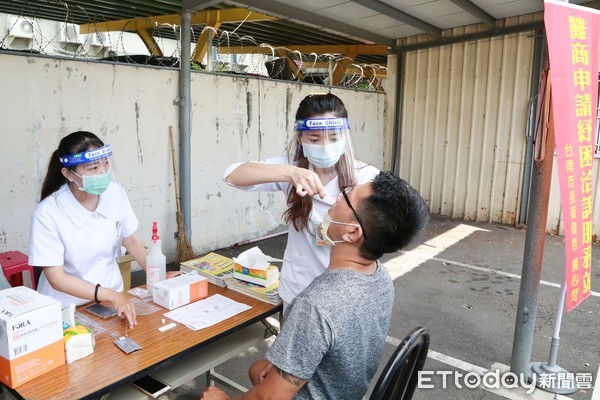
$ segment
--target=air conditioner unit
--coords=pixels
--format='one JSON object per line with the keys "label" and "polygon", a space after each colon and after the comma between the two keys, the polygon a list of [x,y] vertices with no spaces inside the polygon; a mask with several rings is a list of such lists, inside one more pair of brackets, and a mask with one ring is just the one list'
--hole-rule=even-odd
{"label": "air conditioner unit", "polygon": [[7,17],[7,22],[8,36],[15,38],[28,39],[32,39],[34,34],[34,30],[33,21],[27,20],[21,16],[9,15]]}
{"label": "air conditioner unit", "polygon": [[87,54],[96,57],[104,57],[105,53],[110,47],[110,43],[109,38],[107,33],[103,32],[94,32],[86,35],[86,44],[83,45],[87,47]]}
{"label": "air conditioner unit", "polygon": [[110,46],[108,35],[104,32],[97,32],[89,34],[89,42],[91,47],[96,48],[109,48]]}
{"label": "air conditioner unit", "polygon": [[63,44],[76,45],[82,45],[83,43],[82,37],[79,33],[79,26],[75,24],[61,22],[60,29],[60,33],[59,42]]}

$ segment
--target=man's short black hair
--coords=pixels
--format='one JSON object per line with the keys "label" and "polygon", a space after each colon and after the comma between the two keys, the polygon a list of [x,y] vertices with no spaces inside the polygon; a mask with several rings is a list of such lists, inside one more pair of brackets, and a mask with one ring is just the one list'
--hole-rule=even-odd
{"label": "man's short black hair", "polygon": [[383,254],[397,251],[410,243],[426,225],[429,219],[429,214],[427,206],[420,194],[404,180],[389,172],[381,171],[371,183],[371,194],[362,200],[359,207],[358,213],[362,220],[368,238],[363,241],[360,250],[361,256],[372,260],[380,258]]}

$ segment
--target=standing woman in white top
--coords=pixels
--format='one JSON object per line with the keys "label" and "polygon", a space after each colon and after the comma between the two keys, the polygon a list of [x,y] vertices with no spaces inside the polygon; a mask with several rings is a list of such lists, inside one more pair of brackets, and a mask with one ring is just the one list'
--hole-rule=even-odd
{"label": "standing woman in white top", "polygon": [[38,291],[61,301],[63,308],[72,303],[79,305],[94,301],[109,301],[122,318],[126,317],[131,328],[137,323],[134,306],[123,293],[123,282],[116,258],[120,255],[120,248],[122,244],[144,269],[146,265],[146,250],[136,233],[138,222],[123,188],[111,179],[111,164],[109,157],[112,153],[110,146],[105,144],[93,133],[78,130],[63,138],[51,156],[41,192],[41,200],[33,212],[29,252],[29,261],[31,265],[44,268],[38,284]]}
{"label": "standing woman in white top", "polygon": [[306,96],[301,102],[296,113],[295,131],[287,149],[287,156],[271,158],[261,162],[236,163],[227,168],[223,176],[225,182],[240,189],[250,191],[281,191],[286,195],[288,207],[283,216],[289,227],[288,238],[279,286],[279,294],[286,308],[299,293],[328,267],[331,242],[320,240],[315,231],[327,211],[342,191],[372,180],[380,170],[354,158],[347,111],[341,99],[331,93]]}

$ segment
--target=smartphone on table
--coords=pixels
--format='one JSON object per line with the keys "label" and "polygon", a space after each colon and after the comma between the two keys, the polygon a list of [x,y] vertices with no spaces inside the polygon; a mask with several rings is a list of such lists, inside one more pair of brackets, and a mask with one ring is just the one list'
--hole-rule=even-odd
{"label": "smartphone on table", "polygon": [[131,383],[132,386],[148,396],[152,398],[155,398],[171,389],[171,386],[164,382],[152,376],[147,375]]}
{"label": "smartphone on table", "polygon": [[101,304],[95,304],[85,308],[86,311],[92,314],[102,318],[109,318],[118,314],[116,310]]}

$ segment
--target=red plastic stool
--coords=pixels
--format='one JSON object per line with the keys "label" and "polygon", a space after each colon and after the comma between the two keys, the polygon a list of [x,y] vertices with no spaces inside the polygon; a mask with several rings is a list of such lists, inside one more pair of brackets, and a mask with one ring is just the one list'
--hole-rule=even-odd
{"label": "red plastic stool", "polygon": [[12,287],[23,285],[23,272],[29,272],[31,280],[32,287],[35,291],[35,280],[33,267],[28,264],[28,256],[18,251],[10,251],[6,252],[0,253],[0,264],[2,267],[3,272],[6,278]]}

